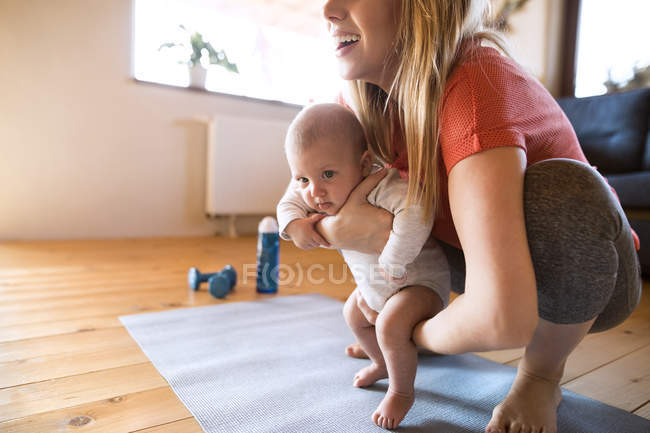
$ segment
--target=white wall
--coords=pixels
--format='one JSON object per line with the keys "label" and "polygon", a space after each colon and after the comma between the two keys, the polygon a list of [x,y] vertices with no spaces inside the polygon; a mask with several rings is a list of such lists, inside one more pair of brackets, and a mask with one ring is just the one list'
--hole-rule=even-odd
{"label": "white wall", "polygon": [[[132,11],[131,0],[1,0],[0,10],[0,239],[36,239],[199,235],[215,233],[219,225],[204,218],[205,127],[191,120],[194,116],[215,114],[291,120],[298,108],[224,96],[138,83],[131,78],[131,51]],[[233,179],[228,188],[237,188],[238,179]]]}
{"label": "white wall", "polygon": [[[543,84],[553,95],[557,95],[560,91],[562,44],[564,12],[564,0],[530,0],[525,7],[511,16],[510,21],[511,31],[506,34],[516,59],[531,73],[540,80]],[[493,4],[498,6],[505,0],[495,0]]]}

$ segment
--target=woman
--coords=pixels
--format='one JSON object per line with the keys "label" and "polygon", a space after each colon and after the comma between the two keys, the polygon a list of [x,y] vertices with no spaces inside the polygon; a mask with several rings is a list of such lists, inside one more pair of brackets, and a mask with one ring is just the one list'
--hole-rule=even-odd
{"label": "woman", "polygon": [[[526,346],[517,374],[508,396],[495,409],[485,432],[556,432],[556,411],[561,399],[559,383],[568,356],[588,332],[608,329],[623,321],[638,304],[641,286],[635,248],[637,241],[616,199],[600,175],[588,165],[569,122],[549,94],[508,57],[480,43],[485,41],[504,49],[500,36],[482,27],[488,0],[329,0],[323,9],[330,33],[338,43],[336,51],[341,77],[351,82],[350,104],[360,119],[375,153],[388,165],[399,168],[409,180],[409,199],[423,202],[436,217],[433,235],[444,245],[452,271],[452,285],[461,294],[448,308],[414,328],[414,342],[439,354],[452,354]],[[364,197],[380,179],[381,174],[371,176],[354,192],[338,215],[318,221],[317,228],[334,247],[380,252],[389,235],[391,218],[388,214],[367,204]],[[373,312],[360,300],[360,308],[373,324]],[[358,346],[351,346],[349,353],[360,357]]]}

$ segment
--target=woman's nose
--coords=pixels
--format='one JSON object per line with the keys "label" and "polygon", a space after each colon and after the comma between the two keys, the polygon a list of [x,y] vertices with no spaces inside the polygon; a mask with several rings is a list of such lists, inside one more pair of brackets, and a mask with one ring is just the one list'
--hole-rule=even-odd
{"label": "woman's nose", "polygon": [[323,11],[323,16],[328,23],[334,22],[341,21],[345,18],[346,11],[343,0],[328,0],[324,2]]}

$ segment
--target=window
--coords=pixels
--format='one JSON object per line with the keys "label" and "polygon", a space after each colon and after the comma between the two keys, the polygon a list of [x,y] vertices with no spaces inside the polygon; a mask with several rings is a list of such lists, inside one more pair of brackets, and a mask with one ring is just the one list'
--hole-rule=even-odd
{"label": "window", "polygon": [[[265,1],[261,0],[135,0],[134,27],[134,75],[139,80],[181,86],[189,86],[189,69],[186,63],[192,50],[188,47],[190,33],[198,32],[218,51],[223,50],[229,62],[237,66],[238,74],[223,67],[207,63],[208,57],[204,56],[201,61],[208,71],[205,86],[207,90],[268,100],[274,100],[302,105],[311,102],[331,101],[343,86],[343,81],[339,78],[334,53],[319,8],[320,2],[300,0]],[[166,43],[184,43],[186,47],[159,48]]]}
{"label": "window", "polygon": [[577,48],[576,84],[575,95],[579,97],[606,93],[608,89],[604,82],[611,81],[610,86],[615,84],[624,85],[632,78],[635,68],[640,69],[650,65],[650,26],[647,21],[650,16],[650,0],[581,0],[580,7]]}

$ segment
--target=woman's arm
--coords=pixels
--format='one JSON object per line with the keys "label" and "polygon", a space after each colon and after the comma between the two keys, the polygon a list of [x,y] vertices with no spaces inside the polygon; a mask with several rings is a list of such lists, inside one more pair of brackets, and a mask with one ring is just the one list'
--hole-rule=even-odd
{"label": "woman's arm", "polygon": [[388,239],[392,226],[392,214],[382,209],[370,205],[367,200],[367,196],[386,175],[387,170],[382,170],[368,176],[352,191],[343,207],[333,216],[329,216],[316,223],[317,230],[333,248],[346,249],[367,253],[381,253]]}
{"label": "woman's arm", "polygon": [[466,279],[465,292],[435,317],[417,325],[414,331],[414,339],[417,344],[438,353],[449,354],[519,347],[527,344],[532,337],[538,321],[537,296],[534,272],[527,241],[523,204],[523,190],[526,159],[522,149],[514,147],[502,147],[481,152],[466,158],[455,165],[449,176],[449,196],[453,220],[464,252],[466,263]]}

